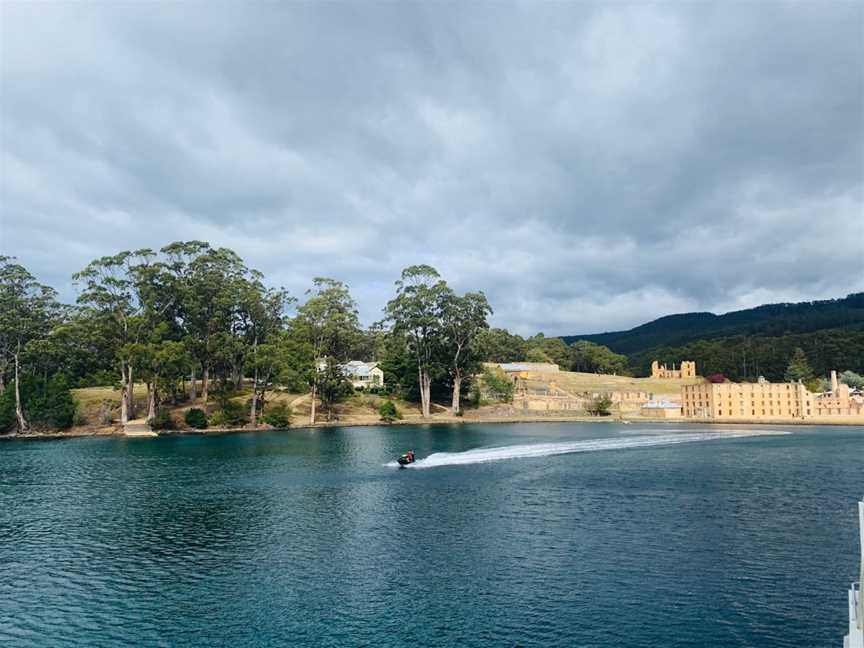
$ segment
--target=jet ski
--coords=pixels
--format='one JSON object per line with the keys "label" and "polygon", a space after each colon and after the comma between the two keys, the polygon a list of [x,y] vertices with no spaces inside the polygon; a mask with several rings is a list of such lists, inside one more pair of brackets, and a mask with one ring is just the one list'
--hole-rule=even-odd
{"label": "jet ski", "polygon": [[414,463],[416,460],[413,450],[411,450],[401,455],[397,460],[400,468],[404,468],[409,464]]}

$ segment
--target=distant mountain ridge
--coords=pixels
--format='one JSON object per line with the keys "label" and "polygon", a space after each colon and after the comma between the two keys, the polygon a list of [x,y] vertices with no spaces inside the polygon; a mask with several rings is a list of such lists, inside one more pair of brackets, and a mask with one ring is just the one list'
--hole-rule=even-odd
{"label": "distant mountain ridge", "polygon": [[647,352],[655,348],[679,346],[699,340],[738,336],[750,336],[771,337],[850,327],[857,329],[864,327],[864,292],[850,294],[844,298],[806,302],[769,304],[719,315],[708,312],[697,312],[665,316],[629,330],[595,334],[560,336],[568,345],[577,340],[585,340],[604,345],[616,352],[629,355]]}

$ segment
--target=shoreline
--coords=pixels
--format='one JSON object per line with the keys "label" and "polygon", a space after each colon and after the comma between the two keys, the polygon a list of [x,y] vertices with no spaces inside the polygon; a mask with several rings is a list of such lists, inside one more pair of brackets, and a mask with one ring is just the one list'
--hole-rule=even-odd
{"label": "shoreline", "polygon": [[[379,420],[359,421],[324,421],[313,424],[306,423],[285,428],[275,428],[263,425],[255,427],[163,430],[155,435],[141,438],[154,438],[176,436],[201,436],[260,432],[362,427],[397,427],[409,425],[523,424],[558,423],[647,424],[673,426],[682,424],[711,425],[742,425],[864,427],[864,420],[839,421],[835,420],[751,420],[733,419],[722,421],[711,419],[670,419],[594,417],[566,417],[544,416],[471,418],[450,416],[430,419],[413,419],[384,422]],[[0,441],[25,440],[57,440],[93,437],[106,438],[135,438],[116,428],[73,430],[0,435]]]}

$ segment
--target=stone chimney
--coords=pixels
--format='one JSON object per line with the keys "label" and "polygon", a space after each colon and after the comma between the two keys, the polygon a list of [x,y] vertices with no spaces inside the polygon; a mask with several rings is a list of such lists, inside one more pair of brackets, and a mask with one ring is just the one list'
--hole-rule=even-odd
{"label": "stone chimney", "polygon": [[831,380],[831,390],[833,395],[837,395],[839,390],[838,380],[836,370],[832,370],[830,378]]}

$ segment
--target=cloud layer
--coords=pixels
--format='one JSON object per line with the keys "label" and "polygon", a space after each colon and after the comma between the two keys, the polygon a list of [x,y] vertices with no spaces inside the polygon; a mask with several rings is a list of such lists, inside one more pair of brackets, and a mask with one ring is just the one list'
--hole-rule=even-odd
{"label": "cloud layer", "polygon": [[852,3],[733,5],[384,4],[60,5],[0,4],[0,247],[73,300],[70,275],[103,254],[194,238],[232,247],[273,282],[301,295],[314,276],[332,276],[350,283],[367,323],[377,319],[402,266],[431,263],[459,290],[485,289],[495,309],[495,323],[525,333],[565,334],[625,328],[670,312],[735,309],[765,302],[833,297],[864,288],[864,6]]}

